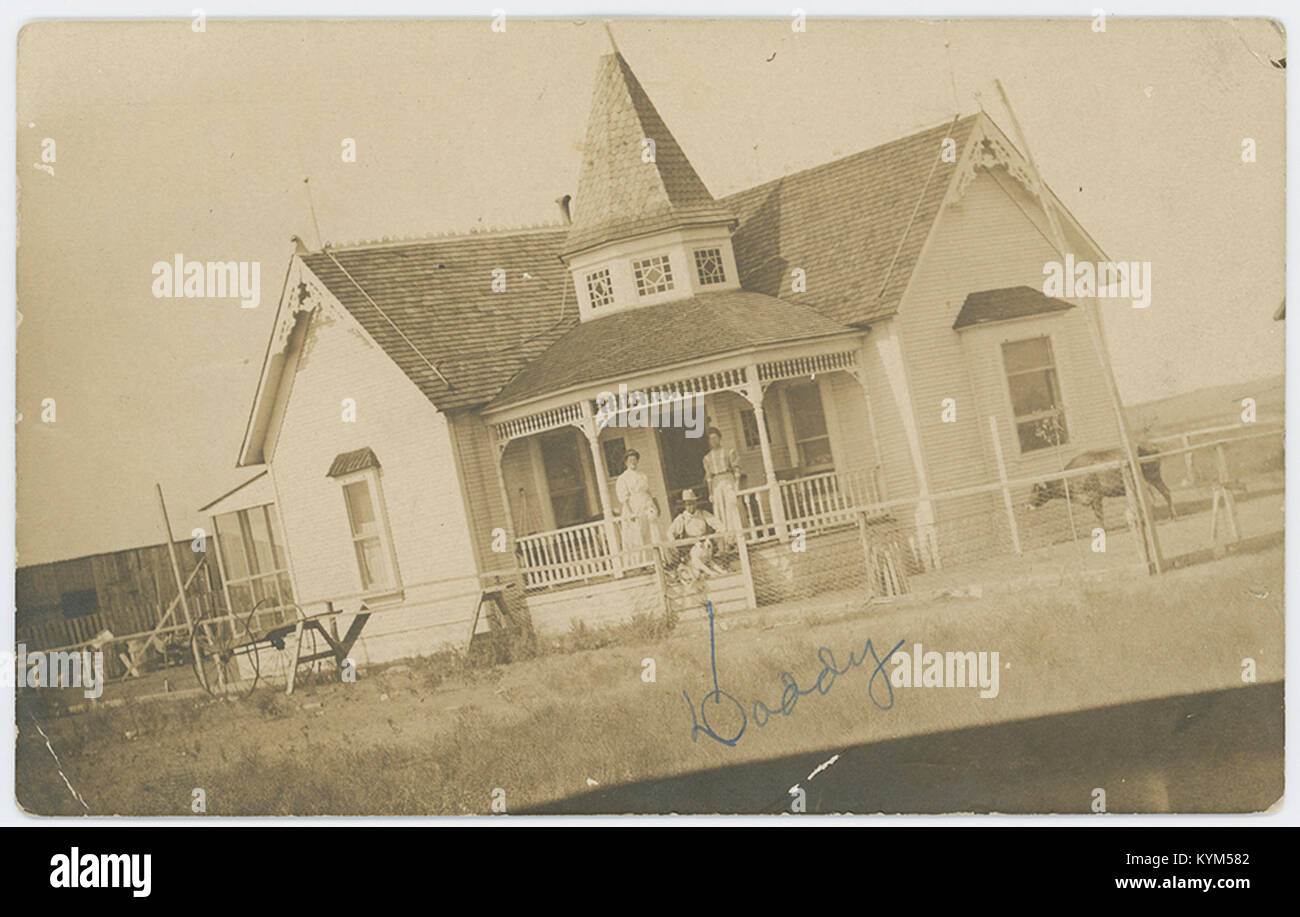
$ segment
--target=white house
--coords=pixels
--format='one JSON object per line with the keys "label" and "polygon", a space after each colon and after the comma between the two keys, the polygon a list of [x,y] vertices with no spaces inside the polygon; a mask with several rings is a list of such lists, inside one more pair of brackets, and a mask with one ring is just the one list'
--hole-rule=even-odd
{"label": "white house", "polygon": [[[943,564],[942,514],[977,511],[993,497],[930,504],[926,496],[997,479],[988,416],[996,419],[1011,476],[1052,472],[1066,453],[1118,445],[1121,432],[1085,302],[1043,295],[1043,264],[1059,258],[1040,195],[1051,201],[1070,248],[1081,260],[1105,257],[987,115],[970,116],[722,198],[712,196],[619,53],[600,61],[571,223],[508,231],[299,250],[293,255],[238,462],[265,468],[259,496],[229,495],[213,515],[273,504],[285,569],[272,549],[266,572],[307,611],[377,609],[362,639],[362,658],[388,658],[466,643],[481,592],[505,582],[507,603],[542,632],[656,608],[663,591],[652,570],[621,559],[613,486],[626,449],[638,450],[659,506],[675,512],[683,488],[705,489],[701,458],[707,446],[680,427],[598,425],[595,401],[620,386],[671,397],[702,394],[708,421],[739,454],[747,565],[728,601],[750,602],[794,524],[829,533],[853,511],[887,501],[915,501],[888,514],[920,536],[921,564]],[[216,528],[222,558],[244,547],[228,520]]]}

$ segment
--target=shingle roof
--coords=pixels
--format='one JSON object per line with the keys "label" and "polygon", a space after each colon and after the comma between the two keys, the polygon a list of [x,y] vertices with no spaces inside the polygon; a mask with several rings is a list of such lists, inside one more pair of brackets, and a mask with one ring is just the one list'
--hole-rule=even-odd
{"label": "shingle roof", "polygon": [[849,332],[855,330],[828,320],[808,307],[741,290],[711,292],[655,306],[628,309],[578,324],[513,379],[492,403],[497,406],[573,386],[628,375],[653,368],[758,346]]}
{"label": "shingle roof", "polygon": [[[563,228],[505,234],[472,235],[405,244],[325,251],[301,256],[309,267],[431,401],[442,410],[479,405],[490,400],[511,377],[578,321],[578,309],[569,273],[557,257],[566,232]],[[506,292],[492,291],[493,269],[505,270]],[[425,357],[450,381],[450,389],[429,367]]]}
{"label": "shingle roof", "polygon": [[1074,307],[1071,302],[1047,296],[1040,291],[1027,286],[1017,286],[970,293],[966,298],[952,329],[957,330],[974,325],[1020,318],[1066,310]]}
{"label": "shingle roof", "polygon": [[[845,324],[865,324],[895,313],[951,180],[954,164],[940,161],[941,143],[947,137],[954,139],[959,160],[978,114],[952,122],[722,198],[741,218],[733,242],[742,285],[751,290],[811,304],[826,317]],[[806,271],[806,293],[791,292],[791,273],[796,267]]]}
{"label": "shingle roof", "polygon": [[[568,226],[539,230],[475,234],[424,241],[327,250],[303,255],[302,259],[435,405],[443,410],[480,406],[493,400],[511,379],[579,323],[571,277],[558,256],[571,244]],[[975,116],[779,179],[722,200],[741,220],[733,239],[742,284],[747,291],[773,296],[819,314],[834,326],[865,325],[895,312],[951,179],[951,164],[936,163],[942,139],[951,136],[961,154]],[[791,271],[798,266],[807,272],[807,293],[791,293]],[[660,174],[678,175],[680,170],[666,169],[675,154],[659,145]],[[492,292],[493,269],[506,270],[506,293]],[[425,362],[426,357],[451,384],[449,388]],[[651,356],[656,349],[637,342]]]}
{"label": "shingle roof", "polygon": [[380,463],[371,448],[367,447],[362,448],[337,455],[332,462],[326,477],[338,477],[354,473],[369,468],[380,467]]}
{"label": "shingle roof", "polygon": [[[714,200],[621,55],[615,52],[601,58],[585,140],[576,201],[576,216],[564,246],[568,254],[614,239],[684,225],[735,220],[732,214]],[[646,162],[644,140],[654,141],[653,161]]]}

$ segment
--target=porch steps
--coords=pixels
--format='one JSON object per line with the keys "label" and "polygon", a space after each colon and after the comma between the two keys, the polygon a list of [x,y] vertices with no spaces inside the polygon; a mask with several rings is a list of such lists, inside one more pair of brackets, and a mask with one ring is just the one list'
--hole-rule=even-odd
{"label": "porch steps", "polygon": [[748,591],[744,574],[740,571],[702,579],[693,584],[671,583],[667,585],[666,596],[670,607],[684,620],[707,617],[706,601],[712,603],[715,614],[746,609],[750,607]]}

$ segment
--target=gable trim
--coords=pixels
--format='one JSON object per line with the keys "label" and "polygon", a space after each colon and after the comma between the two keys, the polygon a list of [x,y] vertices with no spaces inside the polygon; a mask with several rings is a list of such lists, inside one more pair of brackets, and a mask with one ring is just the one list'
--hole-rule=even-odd
{"label": "gable trim", "polygon": [[[250,416],[250,425],[241,449],[238,467],[265,463],[269,465],[272,457],[265,454],[267,440],[276,441],[291,396],[297,360],[303,339],[293,340],[299,323],[304,317],[303,338],[309,333],[321,310],[327,310],[389,361],[406,382],[420,391],[418,387],[393,359],[296,253],[292,259],[280,305],[277,310],[277,320],[269,340],[263,374]],[[307,291],[299,304],[305,307],[285,312],[293,293],[302,283]],[[253,424],[256,418],[265,413],[265,423],[259,431]],[[278,338],[284,339],[284,351],[273,351],[273,345]],[[284,360],[273,369],[274,358],[282,352]],[[436,406],[421,392],[431,409],[437,411]]]}

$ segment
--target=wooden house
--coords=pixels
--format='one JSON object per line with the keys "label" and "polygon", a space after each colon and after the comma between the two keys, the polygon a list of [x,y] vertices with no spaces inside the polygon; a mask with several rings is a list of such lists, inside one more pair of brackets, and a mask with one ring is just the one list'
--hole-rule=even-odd
{"label": "wooden house", "polygon": [[[658,504],[671,516],[684,488],[701,488],[703,443],[678,426],[601,423],[597,399],[621,386],[667,399],[702,397],[708,422],[739,455],[748,567],[734,598],[753,601],[753,581],[778,568],[791,580],[787,541],[793,526],[828,532],[852,511],[889,501],[892,515],[917,535],[922,564],[941,566],[949,555],[976,556],[994,531],[945,544],[944,516],[987,512],[994,496],[935,502],[929,496],[998,479],[990,416],[1011,477],[1050,473],[1079,451],[1119,445],[1120,427],[1088,302],[1044,295],[1044,265],[1059,258],[1043,202],[1050,200],[1070,249],[1082,260],[1106,257],[987,114],[966,117],[719,199],[709,192],[620,53],[600,60],[572,219],[547,227],[298,250],[292,257],[238,463],[264,466],[282,530],[290,589],[306,609],[379,609],[362,640],[364,656],[389,658],[466,642],[480,591],[510,581],[506,599],[542,632],[654,609],[660,588],[647,569],[622,561],[614,484],[625,450],[636,449]],[[813,548],[799,562],[816,578]]]}

